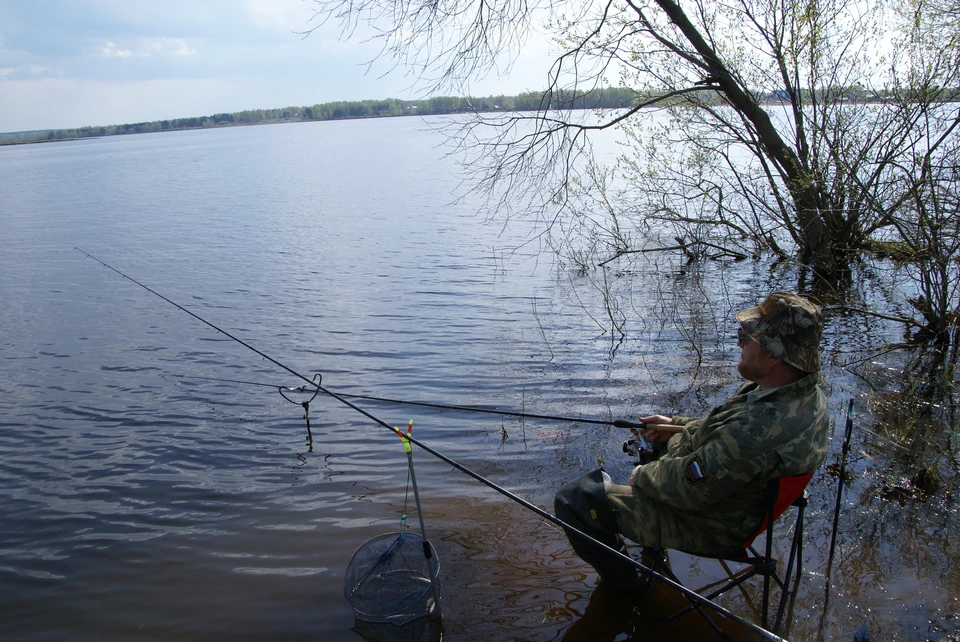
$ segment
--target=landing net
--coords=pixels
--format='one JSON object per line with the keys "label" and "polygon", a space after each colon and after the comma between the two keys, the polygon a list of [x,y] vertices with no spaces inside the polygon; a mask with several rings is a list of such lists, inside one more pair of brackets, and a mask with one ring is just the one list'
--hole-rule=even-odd
{"label": "landing net", "polygon": [[402,624],[418,618],[434,616],[438,611],[431,582],[438,583],[439,561],[431,544],[427,544],[430,554],[429,559],[425,554],[424,541],[422,536],[409,532],[383,534],[368,540],[356,551],[347,568],[345,576],[344,594],[347,602],[360,620]]}

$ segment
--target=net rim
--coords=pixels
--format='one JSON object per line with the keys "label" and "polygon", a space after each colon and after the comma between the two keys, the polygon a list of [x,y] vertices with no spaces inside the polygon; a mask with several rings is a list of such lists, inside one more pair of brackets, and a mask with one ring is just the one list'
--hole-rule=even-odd
{"label": "net rim", "polygon": [[[370,538],[358,547],[348,564],[344,577],[344,598],[357,617],[370,622],[406,622],[417,618],[430,616],[436,612],[437,605],[433,601],[432,596],[428,596],[439,577],[440,564],[434,545],[428,541],[431,557],[429,561],[422,555],[424,538],[420,534],[408,531],[383,533]],[[356,558],[367,549],[390,543],[378,556],[388,555],[393,547],[401,542],[410,552],[409,547],[415,547],[429,570],[425,573],[418,569],[398,569],[409,572],[410,579],[422,582],[392,613],[386,613],[382,611],[371,613],[368,604],[358,604],[359,600],[354,597],[365,583],[373,579],[368,576],[363,577],[352,586],[350,580],[359,574],[357,566],[364,563]],[[377,568],[375,563],[367,570],[361,566],[360,571],[371,572]],[[421,612],[417,612],[416,607],[421,604],[426,608]],[[377,578],[383,577],[378,574]]]}

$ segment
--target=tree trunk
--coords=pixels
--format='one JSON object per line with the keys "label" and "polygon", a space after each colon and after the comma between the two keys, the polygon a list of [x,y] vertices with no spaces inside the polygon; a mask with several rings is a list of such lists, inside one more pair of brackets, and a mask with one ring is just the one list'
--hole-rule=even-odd
{"label": "tree trunk", "polygon": [[674,0],[654,0],[681,32],[700,57],[705,73],[706,87],[711,87],[726,97],[732,107],[752,124],[765,156],[778,167],[785,179],[797,212],[797,221],[801,238],[797,239],[803,261],[812,263],[814,268],[825,275],[833,274],[843,262],[838,260],[838,241],[825,222],[819,186],[814,175],[803,164],[793,148],[786,144],[766,113],[752,95],[738,83],[727,67]]}

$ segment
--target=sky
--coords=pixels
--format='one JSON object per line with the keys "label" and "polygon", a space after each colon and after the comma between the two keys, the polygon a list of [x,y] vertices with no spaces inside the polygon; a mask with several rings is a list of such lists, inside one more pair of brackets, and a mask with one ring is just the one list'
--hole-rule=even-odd
{"label": "sky", "polygon": [[[310,0],[0,0],[0,132],[121,124],[207,115],[251,109],[310,105],[341,100],[424,97],[424,89],[406,69],[381,59],[368,69],[381,48],[360,34],[343,41],[338,25],[318,25]],[[533,42],[525,47],[506,78],[492,73],[468,87],[472,95],[512,94],[544,88],[549,58],[549,44]],[[305,38],[303,31],[319,27]]]}

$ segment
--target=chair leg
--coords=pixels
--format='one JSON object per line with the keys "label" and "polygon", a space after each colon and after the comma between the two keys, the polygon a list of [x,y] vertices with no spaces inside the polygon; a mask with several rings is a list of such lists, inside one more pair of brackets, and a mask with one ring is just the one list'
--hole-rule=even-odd
{"label": "chair leg", "polygon": [[770,596],[770,575],[764,575],[763,588],[762,613],[762,628],[767,629],[768,625],[769,598]]}
{"label": "chair leg", "polygon": [[[679,584],[681,583],[670,567],[665,549],[658,549],[645,547],[645,550],[650,552],[655,560],[651,566],[656,571],[659,566],[664,576]],[[713,630],[726,640],[730,639],[719,626],[704,610],[702,605],[691,600],[692,604],[672,614],[665,619],[671,621],[692,610],[696,610],[707,622]]]}
{"label": "chair leg", "polygon": [[798,543],[797,566],[797,577],[799,578],[802,574],[802,561],[803,539],[804,529],[803,531],[804,506],[800,506],[797,518],[798,530],[796,534],[796,538]]}
{"label": "chair leg", "polygon": [[[791,593],[795,596],[802,576],[802,556],[803,544],[804,506],[800,504],[796,520],[793,539],[785,573],[775,622],[772,630],[775,634],[779,632],[782,622],[784,611]],[[791,590],[790,583],[794,561],[796,561],[796,574],[794,585]]]}

